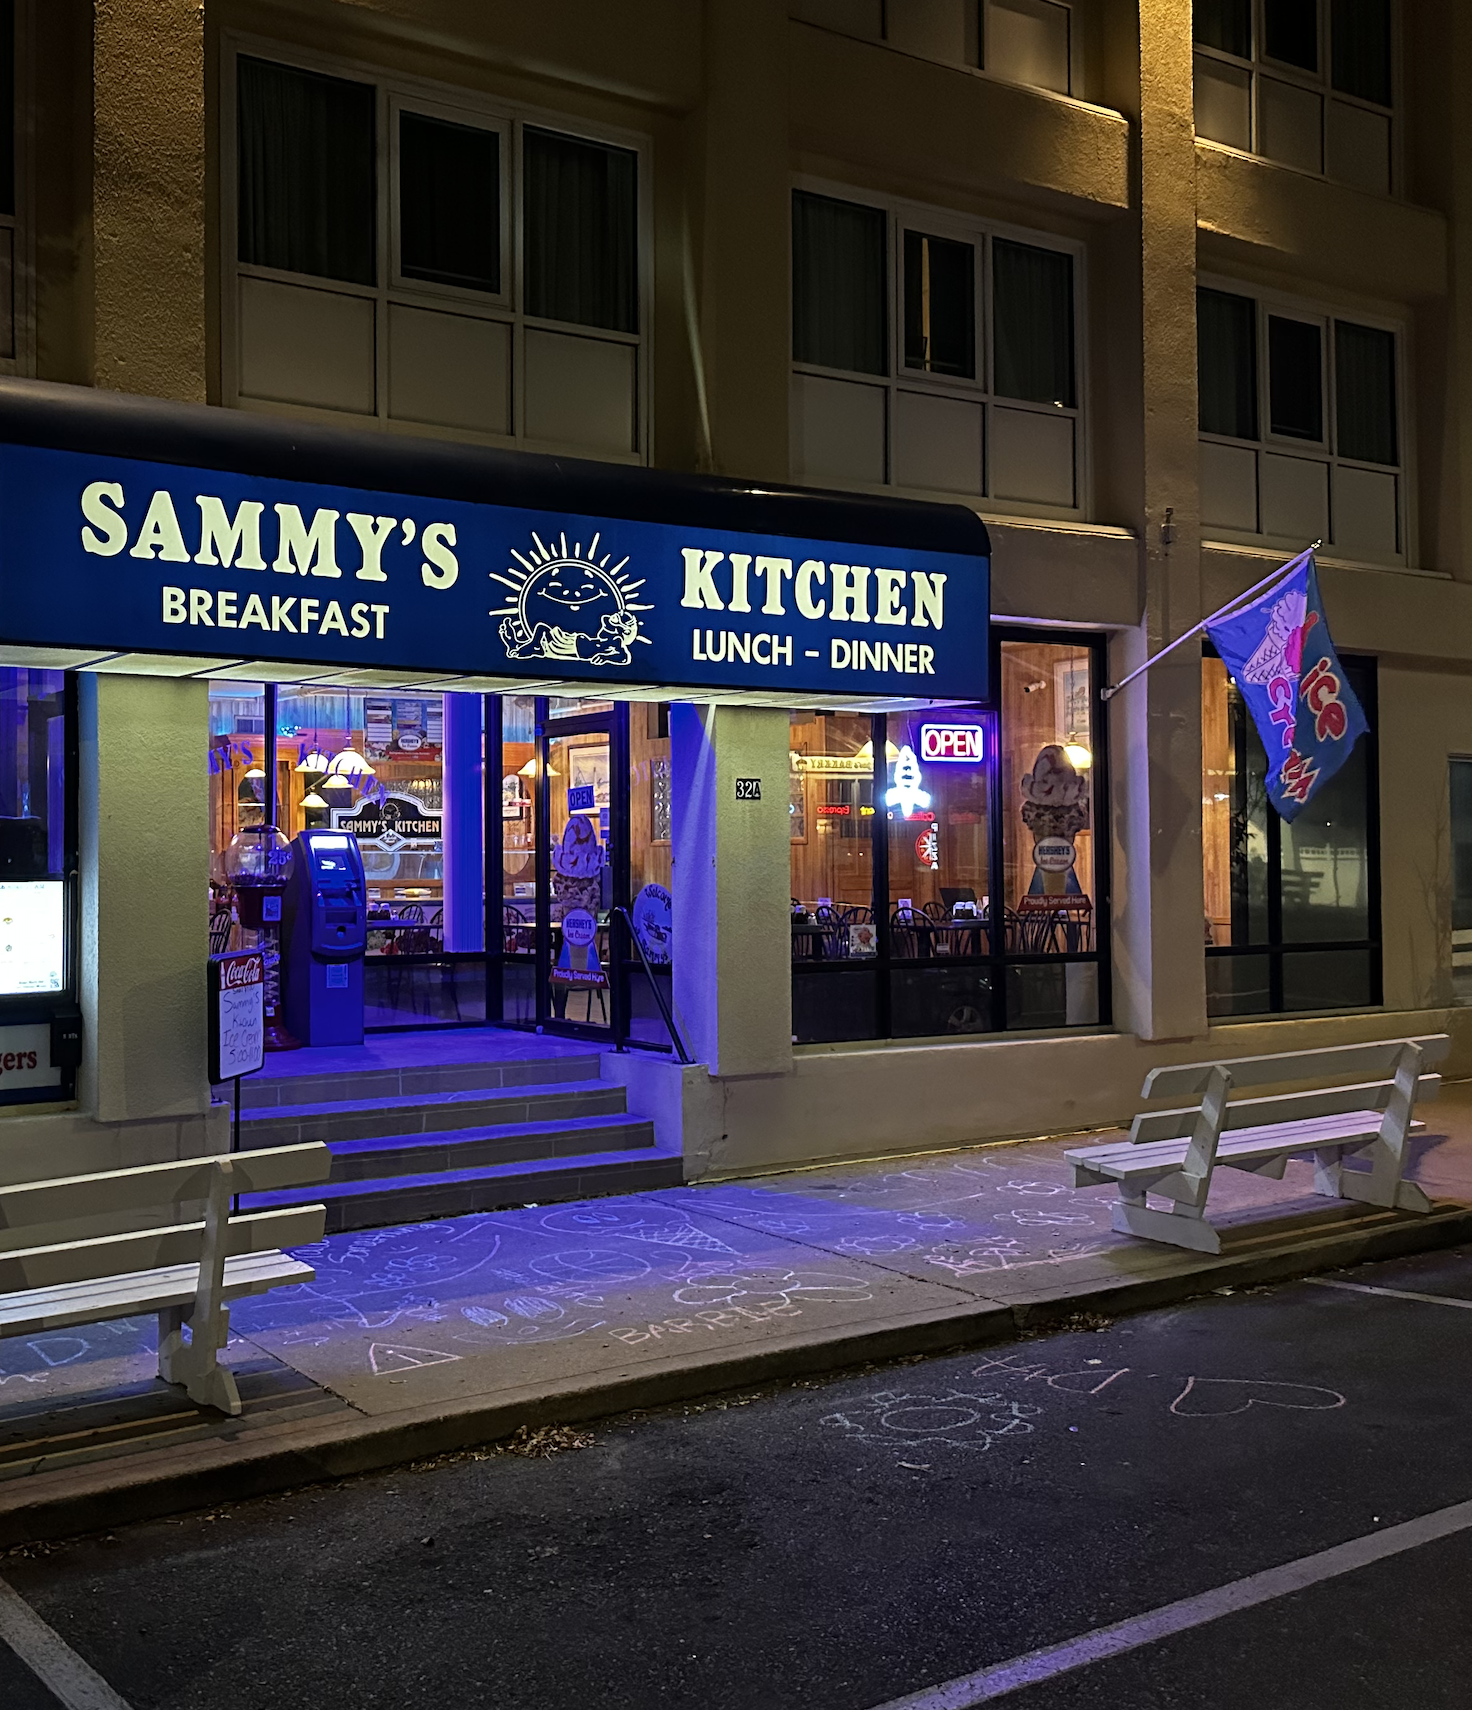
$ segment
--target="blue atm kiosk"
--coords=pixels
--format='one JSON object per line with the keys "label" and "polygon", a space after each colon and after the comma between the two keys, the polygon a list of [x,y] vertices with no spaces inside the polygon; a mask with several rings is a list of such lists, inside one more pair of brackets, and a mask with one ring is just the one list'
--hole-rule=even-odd
{"label": "blue atm kiosk", "polygon": [[342,831],[309,828],[293,839],[293,865],[285,899],[284,942],[286,1027],[306,1046],[362,1044],[364,1034],[364,991],[363,962],[366,946],[367,918],[365,876],[356,838]]}

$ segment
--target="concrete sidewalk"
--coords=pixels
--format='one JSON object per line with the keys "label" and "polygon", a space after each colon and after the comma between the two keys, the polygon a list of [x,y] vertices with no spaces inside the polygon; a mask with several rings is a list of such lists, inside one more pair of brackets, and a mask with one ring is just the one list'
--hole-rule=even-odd
{"label": "concrete sidewalk", "polygon": [[1213,1182],[1213,1217],[1223,1228],[1223,1255],[1213,1258],[1114,1235],[1108,1219],[1112,1189],[1071,1190],[1061,1153],[1078,1138],[1032,1141],[343,1234],[305,1251],[317,1281],[236,1305],[228,1354],[246,1406],[234,1421],[197,1408],[154,1376],[154,1322],[145,1318],[0,1344],[0,1547],[260,1493],[491,1441],[526,1425],[588,1419],[728,1388],[1010,1337],[1080,1312],[1110,1314],[1472,1239],[1472,1083],[1460,1083],[1429,1108],[1412,1173],[1438,1204],[1427,1218],[1313,1196],[1310,1165],[1293,1163],[1280,1183],[1222,1170]]}

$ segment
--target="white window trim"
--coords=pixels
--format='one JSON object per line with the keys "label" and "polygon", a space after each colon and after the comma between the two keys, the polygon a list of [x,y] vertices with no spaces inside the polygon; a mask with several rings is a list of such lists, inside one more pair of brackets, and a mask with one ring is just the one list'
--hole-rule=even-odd
{"label": "white window trim", "polygon": [[[1244,151],[1206,137],[1201,140],[1219,148],[1330,183],[1339,183],[1327,173],[1328,107],[1331,99],[1387,119],[1390,125],[1389,196],[1403,197],[1404,127],[1402,25],[1401,6],[1391,0],[1391,103],[1388,107],[1333,89],[1328,0],[1317,0],[1320,71],[1314,73],[1267,57],[1260,47],[1264,40],[1264,0],[1252,0],[1253,57],[1243,58],[1192,39],[1193,55],[1250,75],[1250,116],[1252,148]],[[1320,134],[1322,168],[1316,174],[1260,154],[1259,81],[1261,75],[1311,91],[1322,98]]]}
{"label": "white window trim", "polygon": [[[653,208],[652,143],[648,134],[594,123],[559,112],[404,74],[364,59],[323,54],[272,38],[222,31],[218,49],[220,244],[217,303],[221,399],[230,407],[338,425],[373,426],[385,431],[637,465],[650,463],[653,354]],[[368,286],[245,264],[238,261],[237,59],[242,55],[372,84],[375,90],[377,286]],[[636,195],[639,332],[631,334],[528,316],[519,305],[523,251],[521,179],[523,127],[527,125],[626,149],[637,155]],[[391,147],[390,129],[403,108],[501,131],[502,290],[500,295],[399,277],[396,150]],[[376,302],[375,415],[253,399],[240,395],[238,278],[256,277],[367,298]],[[388,417],[388,305],[438,307],[511,326],[512,433],[507,436]],[[527,329],[542,328],[636,347],[635,416],[638,450],[624,455],[524,437],[524,340]]]}
{"label": "white window trim", "polygon": [[[1053,507],[996,499],[988,495],[906,487],[894,483],[832,482],[841,489],[959,503],[985,514],[1083,522],[1092,517],[1086,245],[1046,232],[966,215],[950,209],[871,192],[855,185],[803,175],[793,178],[791,188],[880,210],[887,216],[888,374],[874,375],[790,360],[790,371],[886,389],[886,470],[893,462],[889,436],[894,394],[902,389],[970,399],[982,403],[989,413],[992,404],[1050,416],[1062,413],[1075,421],[1075,506]],[[991,283],[990,243],[997,238],[1065,253],[1073,258],[1074,366],[1076,405],[1062,410],[1028,401],[997,397],[992,390]],[[907,228],[972,244],[977,252],[976,310],[978,318],[976,348],[980,378],[974,381],[907,368],[903,360],[903,233]],[[789,266],[789,338],[793,320],[794,267]],[[990,416],[988,412],[985,454],[988,483],[990,479]]]}
{"label": "white window trim", "polygon": [[[1258,439],[1248,440],[1198,430],[1198,442],[1303,456],[1337,467],[1393,474],[1397,477],[1399,553],[1392,559],[1377,561],[1375,567],[1389,570],[1416,566],[1419,557],[1415,505],[1415,449],[1408,383],[1411,364],[1410,330],[1406,321],[1346,306],[1339,307],[1226,276],[1202,272],[1196,282],[1198,287],[1250,299],[1257,305],[1256,331]],[[1391,333],[1395,339],[1398,464],[1389,466],[1340,456],[1337,449],[1337,380],[1332,322],[1340,320]],[[1323,330],[1322,358],[1323,442],[1271,435],[1267,329],[1267,316],[1271,314],[1318,324]],[[1211,538],[1231,545],[1288,546],[1299,551],[1307,542],[1290,542],[1285,537],[1245,533],[1211,525]],[[1321,556],[1332,560],[1339,555],[1332,540],[1325,540]]]}

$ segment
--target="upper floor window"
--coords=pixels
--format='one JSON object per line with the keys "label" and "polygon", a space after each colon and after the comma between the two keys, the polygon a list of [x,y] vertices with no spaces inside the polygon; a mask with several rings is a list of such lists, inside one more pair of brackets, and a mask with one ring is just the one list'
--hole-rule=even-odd
{"label": "upper floor window", "polygon": [[1074,6],[1065,0],[889,0],[794,0],[791,15],[843,34],[887,44],[899,50],[944,63],[979,67],[1006,80],[1067,95],[1076,92]]}
{"label": "upper floor window", "polygon": [[1367,190],[1388,194],[1392,186],[1393,26],[1390,0],[1194,0],[1196,134]]}
{"label": "upper floor window", "polygon": [[1267,536],[1297,549],[1316,539],[1329,543],[1345,557],[1404,563],[1404,483],[1398,401],[1399,342],[1395,331],[1315,311],[1289,299],[1268,299],[1204,287],[1198,290],[1198,364],[1202,515],[1204,526],[1232,535]]}
{"label": "upper floor window", "polygon": [[29,371],[23,360],[27,344],[27,292],[29,273],[26,238],[24,166],[26,152],[20,144],[26,106],[21,97],[21,73],[26,60],[19,35],[29,18],[28,11],[13,0],[0,0],[0,372]]}
{"label": "upper floor window", "polygon": [[1044,239],[1026,241],[935,211],[861,203],[799,190],[793,198],[793,331],[792,460],[795,477],[810,482],[912,488],[996,501],[1005,506],[1073,513],[1081,507],[1081,419],[1077,382],[1075,251]]}
{"label": "upper floor window", "polygon": [[431,100],[420,91],[241,54],[235,60],[234,164],[236,263],[227,302],[226,385],[231,402],[308,407],[613,456],[636,457],[643,448],[639,151],[613,142],[564,132],[459,96]]}

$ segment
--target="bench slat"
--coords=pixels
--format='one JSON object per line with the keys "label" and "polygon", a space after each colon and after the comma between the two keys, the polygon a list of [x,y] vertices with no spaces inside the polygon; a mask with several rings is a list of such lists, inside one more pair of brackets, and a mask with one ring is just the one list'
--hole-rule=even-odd
{"label": "bench slat", "polygon": [[[1232,1071],[1234,1087],[1242,1087],[1305,1080],[1335,1079],[1352,1074],[1365,1078],[1390,1074],[1405,1040],[1392,1039],[1347,1046],[1337,1046],[1297,1052],[1165,1066],[1153,1070],[1146,1076],[1141,1096],[1148,1098],[1191,1098],[1205,1092],[1212,1068],[1218,1064]],[[1426,1067],[1443,1061],[1451,1047],[1448,1034],[1418,1036],[1411,1041],[1421,1046]]]}
{"label": "bench slat", "polygon": [[[188,1305],[194,1300],[199,1266],[186,1264],[110,1277],[103,1283],[69,1284],[0,1296],[0,1337],[17,1336],[157,1312],[169,1307]],[[225,1300],[242,1298],[286,1284],[308,1283],[316,1278],[313,1267],[280,1251],[249,1254],[227,1261],[223,1291]]]}
{"label": "bench slat", "polygon": [[[1219,1165],[1230,1160],[1263,1159],[1311,1152],[1318,1148],[1370,1143],[1378,1136],[1379,1112],[1348,1113],[1319,1122],[1286,1125],[1272,1124],[1223,1136],[1216,1151]],[[1185,1161],[1190,1142],[1179,1139],[1134,1145],[1126,1142],[1070,1150],[1064,1154],[1066,1161],[1117,1179],[1175,1170]]]}
{"label": "bench slat", "polygon": [[[1226,1130],[1369,1110],[1383,1112],[1394,1088],[1393,1080],[1236,1101],[1227,1105],[1224,1124]],[[1171,1110],[1140,1113],[1135,1117],[1130,1132],[1131,1143],[1138,1144],[1190,1136],[1197,1119],[1200,1107],[1192,1106]],[[1419,1077],[1417,1104],[1436,1098],[1441,1084],[1441,1076],[1430,1074]]]}
{"label": "bench slat", "polygon": [[[17,1184],[0,1188],[0,1229],[56,1223],[97,1215],[169,1206],[185,1200],[204,1200],[219,1158],[196,1157],[127,1169]],[[231,1154],[234,1193],[266,1192],[325,1181],[331,1169],[331,1151],[323,1142],[308,1143]]]}
{"label": "bench slat", "polygon": [[[11,1252],[0,1256],[0,1292],[18,1292],[179,1265],[199,1265],[205,1225],[202,1221]],[[226,1229],[226,1259],[321,1241],[325,1226],[325,1206],[315,1205],[251,1213],[231,1218]]]}

